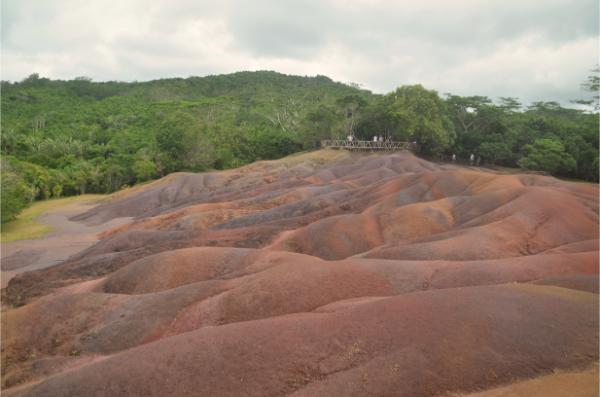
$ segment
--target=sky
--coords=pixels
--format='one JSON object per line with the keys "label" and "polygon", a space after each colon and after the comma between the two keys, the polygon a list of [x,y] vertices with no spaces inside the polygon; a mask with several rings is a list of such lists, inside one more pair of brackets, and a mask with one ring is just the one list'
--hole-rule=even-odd
{"label": "sky", "polygon": [[524,103],[540,100],[567,103],[573,99],[587,97],[580,85],[599,61],[599,0],[319,0],[290,1],[286,0],[111,0],[1,0],[1,80],[19,81],[34,72],[48,78],[65,79],[86,76],[95,80],[143,81],[168,77],[202,76],[248,70],[271,70],[294,75],[326,75],[336,81],[356,83],[376,93],[387,93],[402,85],[419,83],[442,94],[501,96],[519,97]]}

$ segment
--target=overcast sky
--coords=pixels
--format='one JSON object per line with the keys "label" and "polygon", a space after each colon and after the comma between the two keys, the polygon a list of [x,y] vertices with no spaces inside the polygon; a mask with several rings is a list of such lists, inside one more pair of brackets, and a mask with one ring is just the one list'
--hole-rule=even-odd
{"label": "overcast sky", "polygon": [[309,0],[305,1],[261,0],[2,0],[2,79],[16,81],[36,72],[45,77],[66,79],[85,75],[95,80],[141,81],[165,77],[182,77],[228,73],[243,70],[273,70],[288,74],[307,75],[324,74],[337,81],[358,83],[375,92],[389,92],[399,85],[420,83],[441,93],[451,92],[459,95],[516,96],[526,102],[537,100],[556,100],[564,103],[584,95],[579,86],[599,60],[598,0],[415,0],[409,1],[357,0]]}

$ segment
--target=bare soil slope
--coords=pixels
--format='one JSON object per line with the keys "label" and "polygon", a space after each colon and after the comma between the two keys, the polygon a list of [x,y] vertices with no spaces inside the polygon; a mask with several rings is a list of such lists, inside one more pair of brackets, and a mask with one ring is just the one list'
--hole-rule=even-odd
{"label": "bare soil slope", "polygon": [[106,232],[99,242],[58,265],[16,276],[3,291],[2,340],[2,384],[6,395],[123,396],[175,395],[254,396],[443,396],[530,386],[528,379],[546,379],[568,391],[589,393],[593,385],[566,384],[570,376],[543,378],[557,371],[590,371],[598,360],[598,185],[565,182],[539,175],[504,175],[485,170],[434,164],[405,153],[378,155],[321,150],[217,173],[171,175],[148,185],[129,190],[75,218],[79,222],[99,225],[122,216],[134,216],[134,221]]}
{"label": "bare soil slope", "polygon": [[[57,264],[98,241],[98,234],[128,222],[129,218],[115,218],[105,223],[98,225],[88,225],[69,220],[72,216],[86,211],[98,205],[99,195],[85,195],[56,200],[49,200],[36,203],[27,210],[32,211],[40,207],[44,208],[43,212],[28,222],[49,230],[43,238],[36,237],[7,242],[3,241],[0,245],[2,288],[6,287],[10,279],[20,272],[39,269]],[[20,234],[20,224],[16,230],[12,230],[12,235]],[[32,227],[26,224],[25,228]]]}

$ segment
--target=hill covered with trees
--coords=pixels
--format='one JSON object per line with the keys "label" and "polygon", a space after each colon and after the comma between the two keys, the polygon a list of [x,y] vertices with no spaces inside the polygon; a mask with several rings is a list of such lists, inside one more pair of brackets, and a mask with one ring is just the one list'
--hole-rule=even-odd
{"label": "hill covered with trees", "polygon": [[42,78],[35,74],[18,83],[2,82],[2,221],[10,220],[32,200],[84,193],[103,193],[179,171],[197,171],[232,168],[261,159],[274,159],[305,149],[317,147],[321,139],[343,137],[350,134],[368,140],[375,134],[398,140],[417,140],[421,154],[435,158],[456,154],[463,159],[473,152],[489,165],[515,166],[594,181],[598,181],[598,115],[561,107],[555,102],[537,102],[525,108],[514,98],[502,98],[496,103],[485,97],[442,96],[419,85],[401,87],[386,95],[379,95],[320,76],[312,77],[288,76],[267,70],[215,76],[166,79],[144,82],[94,82],[85,77],[66,81]]}

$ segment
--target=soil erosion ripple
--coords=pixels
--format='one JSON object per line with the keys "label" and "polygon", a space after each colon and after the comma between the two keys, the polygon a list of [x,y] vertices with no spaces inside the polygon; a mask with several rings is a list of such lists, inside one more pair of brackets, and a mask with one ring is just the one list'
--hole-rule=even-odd
{"label": "soil erosion ripple", "polygon": [[254,396],[437,396],[505,393],[544,393],[551,389],[572,395],[597,393],[598,349],[598,185],[567,182],[543,175],[498,173],[491,170],[428,162],[407,152],[376,154],[322,150],[220,172],[172,174],[155,182],[120,192],[111,199],[70,220],[88,225],[102,225],[127,216],[134,220],[102,232],[99,241],[56,265],[16,275],[2,291],[2,387],[7,396],[163,396],[167,395]]}

